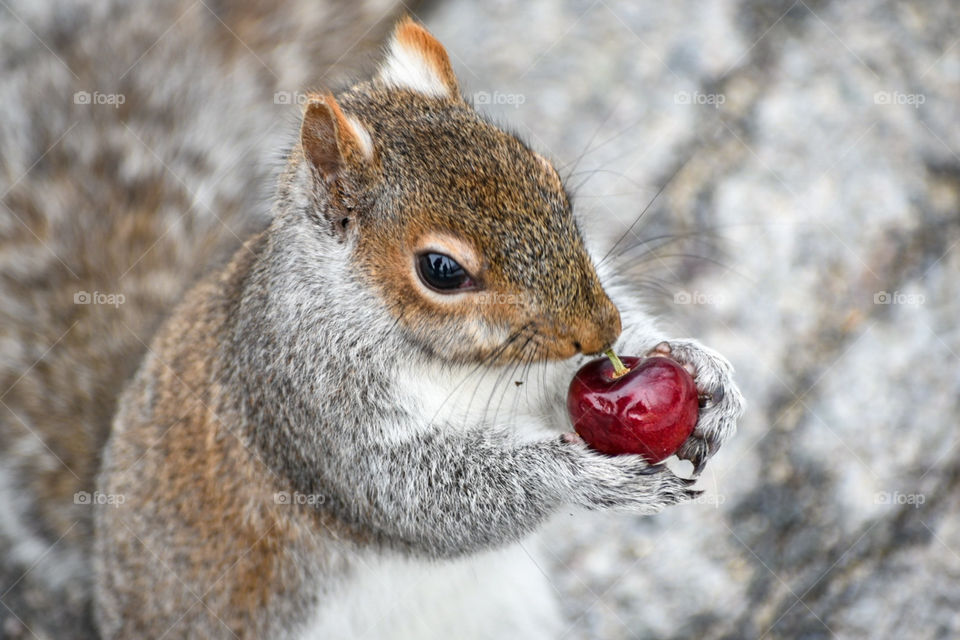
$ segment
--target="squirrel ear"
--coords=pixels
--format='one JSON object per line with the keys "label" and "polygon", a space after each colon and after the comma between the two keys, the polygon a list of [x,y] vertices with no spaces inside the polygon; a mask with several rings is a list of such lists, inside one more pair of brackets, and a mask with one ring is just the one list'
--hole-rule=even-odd
{"label": "squirrel ear", "polygon": [[460,100],[458,84],[444,46],[422,26],[406,16],[398,23],[388,46],[388,52],[377,77],[385,84],[392,87],[412,90],[433,97],[443,97]]}
{"label": "squirrel ear", "polygon": [[369,133],[359,121],[352,117],[344,114],[333,96],[333,94],[311,95],[304,112],[300,133],[300,140],[305,158],[328,180],[333,180],[351,165],[369,162],[373,156],[373,144]]}

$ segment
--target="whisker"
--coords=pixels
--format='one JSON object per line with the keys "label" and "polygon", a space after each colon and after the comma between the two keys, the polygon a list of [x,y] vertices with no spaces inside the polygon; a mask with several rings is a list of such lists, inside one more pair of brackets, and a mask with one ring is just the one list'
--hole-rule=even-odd
{"label": "whisker", "polygon": [[673,296],[676,292],[676,283],[672,289],[670,283],[654,278],[630,278],[627,284],[632,289],[636,289],[649,292],[656,295],[668,298]]}
{"label": "whisker", "polygon": [[[523,333],[530,327],[530,323],[528,323],[519,330],[514,333],[510,337],[497,351],[496,356],[498,357],[503,353],[522,336]],[[476,386],[475,386],[468,403],[464,410],[468,415],[473,404],[480,387],[480,383]],[[484,377],[488,372],[489,371],[484,371]],[[497,379],[499,380],[499,374]]]}
{"label": "whisker", "polygon": [[[543,361],[543,356],[539,348],[541,346],[538,342],[534,342],[532,352],[531,363],[528,367],[524,375],[524,400],[527,406],[532,406],[530,399],[530,387],[532,386],[526,378],[532,370],[536,375],[539,363]],[[543,401],[542,392],[542,386],[538,386],[535,392],[540,392],[541,396],[540,401]],[[538,400],[537,405],[541,404]]]}
{"label": "whisker", "polygon": [[[487,415],[494,395],[501,384],[501,380],[505,380],[509,385],[509,382],[522,362],[520,358],[511,368],[508,366],[504,368],[504,372],[497,378],[491,390],[483,415],[483,422],[487,424]],[[494,425],[504,398],[509,387],[508,386],[500,396],[500,399],[495,409],[493,419],[489,424]],[[531,334],[520,348],[519,353],[522,357],[523,353],[533,336]],[[504,378],[504,374],[509,374]]]}
{"label": "whisker", "polygon": [[622,95],[620,99],[605,117],[595,130],[587,142],[582,152],[577,157],[571,168],[567,178],[575,171],[577,167],[584,157],[593,151],[590,148],[594,141],[608,121],[610,121],[623,98]]}
{"label": "whisker", "polygon": [[[719,251],[726,251],[718,244],[711,244],[712,241],[719,241],[723,239],[719,235],[701,231],[694,231],[683,233],[668,233],[642,238],[638,238],[637,242],[624,246],[612,254],[615,259],[638,249],[645,247],[647,251],[654,251],[658,249],[681,241],[688,240],[693,242],[706,244]],[[656,242],[660,242],[660,244],[652,245]]]}
{"label": "whisker", "polygon": [[[496,348],[473,367],[447,395],[431,419],[428,424],[431,425],[456,392],[469,380],[484,367],[495,360],[513,344],[523,333],[530,325],[528,323],[509,336]],[[467,411],[470,405],[468,403]]]}
{"label": "whisker", "polygon": [[[530,367],[533,361],[533,357],[537,352],[532,349],[529,355],[524,357],[524,363],[519,376],[519,379],[526,388],[521,390],[517,390],[514,397],[514,401],[509,414],[512,419],[515,419],[522,395],[525,402],[529,402],[529,396],[528,392],[529,384],[527,384],[527,376],[530,370]],[[535,341],[533,346],[536,346]]]}
{"label": "whisker", "polygon": [[679,174],[688,164],[694,155],[691,153],[681,162],[677,165],[647,205],[643,209],[638,216],[628,228],[618,239],[601,260],[599,264],[603,264],[610,255],[633,230],[654,203],[659,197]]}
{"label": "whisker", "polygon": [[[621,172],[615,170],[598,167],[571,174],[567,179],[571,179],[578,176],[584,175],[587,177],[579,182],[575,190],[579,190],[594,176],[598,174],[609,174],[615,176],[645,192],[649,192],[651,190],[650,186],[639,181]],[[638,193],[632,195],[640,195]]]}
{"label": "whisker", "polygon": [[754,282],[754,279],[741,272],[730,265],[720,260],[697,254],[679,253],[673,254],[652,254],[648,255],[644,254],[637,259],[630,261],[625,264],[625,268],[635,268],[639,265],[651,262],[654,260],[673,259],[681,259],[698,260],[706,262],[722,267],[727,271],[749,282]]}

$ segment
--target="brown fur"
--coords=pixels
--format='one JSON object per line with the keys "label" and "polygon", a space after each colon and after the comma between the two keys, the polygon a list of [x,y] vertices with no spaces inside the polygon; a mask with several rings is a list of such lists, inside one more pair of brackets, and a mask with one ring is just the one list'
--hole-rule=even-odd
{"label": "brown fur", "polygon": [[[154,578],[144,594],[115,586],[126,598],[119,612],[121,628],[112,630],[124,637],[156,631],[156,626],[138,627],[138,621],[169,620],[172,638],[202,628],[222,631],[222,625],[239,638],[269,637],[284,622],[279,615],[266,620],[263,610],[280,607],[274,600],[299,589],[302,565],[326,561],[321,531],[352,537],[352,533],[321,512],[301,505],[275,502],[276,492],[292,487],[259,457],[240,416],[241,412],[218,387],[216,361],[209,357],[222,341],[221,333],[262,239],[262,234],[246,243],[223,274],[195,288],[152,343],[140,381],[129,389],[117,422],[125,430],[103,466],[101,491],[125,495],[126,501],[121,507],[102,509],[97,535],[101,562],[110,563],[121,558],[126,567]],[[159,537],[147,537],[155,527],[166,532]],[[152,380],[149,391],[142,386],[145,379]]]}
{"label": "brown fur", "polygon": [[458,82],[454,73],[446,50],[440,42],[422,26],[406,16],[399,22],[394,31],[394,37],[399,44],[415,50],[431,65],[436,73],[441,79],[453,98],[459,98]]}
{"label": "brown fur", "polygon": [[[271,152],[286,141],[281,123],[295,107],[275,103],[275,91],[296,91],[362,69],[365,55],[379,45],[396,15],[381,3],[307,0],[263,1],[112,0],[44,8],[13,0],[0,23],[0,48],[7,63],[2,81],[5,127],[0,127],[0,357],[0,461],[16,504],[13,524],[25,531],[10,539],[0,536],[1,628],[8,619],[42,637],[84,637],[91,634],[89,618],[92,506],[74,502],[77,492],[91,493],[121,389],[129,382],[158,326],[198,278],[224,263],[245,237],[266,225],[263,189],[275,172]],[[75,103],[74,92],[122,93],[125,102],[118,107]],[[122,305],[74,304],[74,295],[83,291],[124,294]],[[42,558],[21,558],[11,550],[26,540],[48,551]]]}

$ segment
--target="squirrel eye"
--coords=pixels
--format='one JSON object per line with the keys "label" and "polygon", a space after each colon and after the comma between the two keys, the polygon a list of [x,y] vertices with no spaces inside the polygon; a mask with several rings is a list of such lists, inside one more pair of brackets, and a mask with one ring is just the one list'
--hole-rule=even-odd
{"label": "squirrel eye", "polygon": [[472,288],[476,285],[463,267],[451,257],[441,253],[423,253],[418,258],[417,265],[420,278],[427,286],[440,292],[453,292]]}

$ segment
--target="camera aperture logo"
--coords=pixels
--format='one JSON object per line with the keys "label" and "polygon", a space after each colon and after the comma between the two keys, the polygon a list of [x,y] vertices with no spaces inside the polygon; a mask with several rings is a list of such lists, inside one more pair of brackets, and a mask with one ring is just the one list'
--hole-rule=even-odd
{"label": "camera aperture logo", "polygon": [[106,293],[95,291],[91,293],[86,291],[79,291],[74,294],[74,304],[83,305],[108,305],[116,308],[125,303],[125,298],[124,294],[118,293]]}
{"label": "camera aperture logo", "polygon": [[874,103],[878,105],[900,105],[911,106],[917,109],[926,102],[926,98],[925,94],[919,93],[907,93],[896,91],[879,91],[874,94]]}
{"label": "camera aperture logo", "polygon": [[875,494],[874,504],[893,505],[911,505],[918,510],[926,501],[925,494],[919,493],[901,493],[897,491],[890,492],[882,491]]}
{"label": "camera aperture logo", "polygon": [[875,305],[887,305],[922,306],[926,302],[924,294],[904,293],[899,291],[895,291],[891,293],[887,291],[879,291],[874,294],[873,300]]}
{"label": "camera aperture logo", "polygon": [[473,96],[473,100],[475,105],[494,105],[511,106],[517,109],[526,102],[525,94],[513,93],[506,93],[495,91],[491,93],[486,91],[478,91]]}
{"label": "camera aperture logo", "polygon": [[125,503],[125,494],[114,494],[104,493],[97,490],[93,492],[81,491],[76,492],[73,497],[74,504],[81,505],[108,505],[116,508]]}
{"label": "camera aperture logo", "polygon": [[692,105],[711,106],[716,109],[719,109],[721,105],[725,104],[726,100],[725,94],[719,93],[702,93],[698,91],[691,92],[681,91],[674,94],[674,100],[675,104],[684,105]]}
{"label": "camera aperture logo", "polygon": [[73,96],[73,102],[77,105],[104,105],[118,108],[126,102],[126,98],[124,94],[116,93],[104,93],[97,91],[92,92],[86,91],[76,91]]}
{"label": "camera aperture logo", "polygon": [[274,104],[281,105],[303,105],[307,103],[309,99],[309,95],[307,93],[299,91],[278,91],[274,93],[273,100]]}
{"label": "camera aperture logo", "polygon": [[307,494],[299,492],[293,492],[281,491],[273,494],[273,500],[275,504],[282,505],[289,505],[293,504],[314,506],[325,503],[325,496],[321,494]]}
{"label": "camera aperture logo", "polygon": [[697,291],[690,292],[685,290],[681,290],[674,295],[674,303],[680,305],[719,305],[724,303],[725,297],[721,294],[714,294]]}

